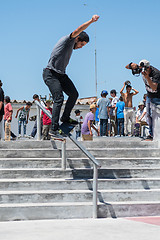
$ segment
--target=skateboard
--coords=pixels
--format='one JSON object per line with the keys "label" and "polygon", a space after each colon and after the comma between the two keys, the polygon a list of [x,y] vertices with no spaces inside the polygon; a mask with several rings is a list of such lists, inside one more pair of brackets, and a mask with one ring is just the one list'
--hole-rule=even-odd
{"label": "skateboard", "polygon": [[73,130],[76,125],[74,125],[66,123],[62,123],[59,127],[59,128],[62,132],[62,138],[59,138],[51,136],[51,139],[56,140],[64,141],[65,139],[65,137],[69,136],[70,132]]}
{"label": "skateboard", "polygon": [[5,141],[10,141],[11,139],[11,123],[6,121],[5,124]]}

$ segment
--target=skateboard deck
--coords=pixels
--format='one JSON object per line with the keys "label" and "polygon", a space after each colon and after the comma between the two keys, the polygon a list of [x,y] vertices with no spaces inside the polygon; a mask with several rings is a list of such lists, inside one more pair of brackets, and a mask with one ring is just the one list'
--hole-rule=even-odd
{"label": "skateboard deck", "polygon": [[51,139],[57,140],[64,141],[65,137],[65,136],[63,136],[64,135],[66,135],[66,137],[69,136],[69,133],[74,129],[75,125],[73,125],[66,123],[62,123],[59,127],[60,130],[61,128],[62,132],[63,135],[62,135],[62,138],[59,138],[51,136]]}
{"label": "skateboard deck", "polygon": [[6,121],[5,124],[5,141],[10,141],[11,139],[11,123]]}

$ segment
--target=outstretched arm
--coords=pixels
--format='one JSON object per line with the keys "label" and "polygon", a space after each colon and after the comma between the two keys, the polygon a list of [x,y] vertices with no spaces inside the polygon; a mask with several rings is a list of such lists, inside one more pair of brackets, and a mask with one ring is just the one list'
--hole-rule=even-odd
{"label": "outstretched arm", "polygon": [[15,118],[17,118],[18,114],[19,111],[23,109],[23,107],[22,107],[18,109],[16,113]]}
{"label": "outstretched arm", "polygon": [[72,32],[71,37],[71,38],[75,38],[83,31],[87,28],[88,28],[88,27],[91,23],[96,22],[99,18],[99,16],[97,15],[93,15],[91,19],[80,26],[74,31]]}

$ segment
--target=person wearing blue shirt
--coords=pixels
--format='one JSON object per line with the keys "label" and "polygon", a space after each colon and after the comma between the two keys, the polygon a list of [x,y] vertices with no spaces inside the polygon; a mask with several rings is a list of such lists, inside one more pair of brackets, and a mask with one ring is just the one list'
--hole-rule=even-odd
{"label": "person wearing blue shirt", "polygon": [[[125,103],[123,101],[122,95],[121,97],[120,95],[119,102],[116,103],[116,108],[115,108],[117,119],[117,134],[118,134],[117,136],[123,135],[124,137],[124,114],[123,110],[124,112]],[[121,126],[121,135],[120,132],[120,124]]]}
{"label": "person wearing blue shirt", "polygon": [[106,136],[107,131],[107,127],[109,115],[110,100],[108,99],[106,99],[106,97],[108,94],[109,93],[105,90],[104,89],[101,93],[101,98],[97,100],[97,105],[99,109],[99,113],[100,125],[100,136]]}

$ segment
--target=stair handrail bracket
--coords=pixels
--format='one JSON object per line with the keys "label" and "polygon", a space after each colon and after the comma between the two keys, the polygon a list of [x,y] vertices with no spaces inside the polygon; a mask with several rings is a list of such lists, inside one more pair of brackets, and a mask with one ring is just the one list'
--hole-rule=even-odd
{"label": "stair handrail bracket", "polygon": [[[74,138],[70,132],[68,136],[74,144],[92,161],[93,165],[93,218],[97,218],[98,216],[97,211],[98,213],[98,170],[101,166],[99,163],[89,151]],[[52,116],[50,112],[46,110],[44,106],[39,102],[36,100],[34,101],[37,107],[37,140],[40,140],[41,131],[40,112],[40,108],[51,120],[52,118]],[[66,140],[64,141],[62,141],[62,169],[65,170],[66,168]]]}

